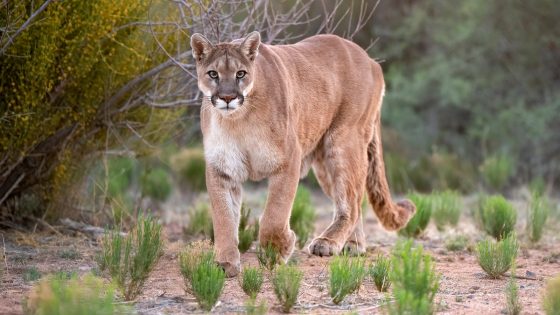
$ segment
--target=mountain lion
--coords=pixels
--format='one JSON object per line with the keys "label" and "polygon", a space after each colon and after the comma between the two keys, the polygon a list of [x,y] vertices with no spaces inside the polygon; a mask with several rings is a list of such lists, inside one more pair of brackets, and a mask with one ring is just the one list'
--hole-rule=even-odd
{"label": "mountain lion", "polygon": [[365,236],[363,231],[360,205],[365,191],[381,224],[388,230],[396,230],[404,226],[417,209],[409,200],[393,203],[386,178],[382,153],[380,115],[385,86],[381,67],[358,45],[334,35],[320,35],[311,37],[292,45],[262,45],[259,32],[253,32],[245,38],[228,43],[213,44],[199,33],[191,36],[191,46],[197,69],[198,87],[204,95],[200,114],[206,164],[206,182],[211,203],[215,242],[216,260],[225,270],[228,276],[235,276],[240,270],[240,254],[238,250],[238,229],[242,196],[242,183],[249,179],[256,181],[267,178],[269,190],[264,211],[260,220],[259,244],[273,244],[285,262],[293,252],[296,237],[289,224],[291,209],[299,179],[306,176],[311,166],[321,187],[334,203],[336,209],[333,221],[327,229],[309,244],[310,253],[321,256],[336,255],[345,248],[354,253],[365,252]]}

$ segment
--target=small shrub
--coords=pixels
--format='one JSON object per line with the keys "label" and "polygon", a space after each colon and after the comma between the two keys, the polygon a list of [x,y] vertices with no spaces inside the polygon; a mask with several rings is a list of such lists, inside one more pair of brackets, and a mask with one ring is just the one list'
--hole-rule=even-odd
{"label": "small shrub", "polygon": [[550,212],[550,208],[547,199],[543,196],[533,192],[531,201],[529,207],[529,212],[527,226],[527,230],[529,235],[529,239],[533,242],[538,242],[542,238],[544,226]]}
{"label": "small shrub", "polygon": [[460,196],[457,192],[446,190],[435,194],[432,198],[433,215],[434,221],[438,230],[443,231],[446,225],[457,226],[460,218],[461,212],[461,203]]}
{"label": "small shrub", "polygon": [[349,257],[345,255],[337,256],[331,259],[329,266],[329,293],[335,304],[342,302],[347,295],[350,294],[359,289],[366,274],[365,261],[363,257]]}
{"label": "small shrub", "polygon": [[543,299],[543,308],[547,315],[560,315],[560,276],[556,276],[556,277],[548,281]]}
{"label": "small shrub", "polygon": [[206,203],[197,203],[194,208],[191,208],[189,214],[189,222],[185,232],[189,235],[202,235],[213,240],[213,226],[210,211],[209,205]]}
{"label": "small shrub", "polygon": [[416,205],[417,210],[415,214],[408,223],[403,229],[399,230],[398,234],[403,236],[410,237],[417,237],[421,235],[426,228],[429,222],[431,216],[432,210],[431,199],[427,196],[422,195],[418,194],[412,194],[407,197]]}
{"label": "small shrub", "polygon": [[222,292],[225,281],[225,273],[223,269],[212,261],[208,261],[206,260],[195,266],[192,277],[191,285],[192,287],[192,291],[200,306],[206,311],[210,311],[216,303]]}
{"label": "small shrub", "polygon": [[101,255],[99,261],[99,266],[102,271],[108,270],[111,276],[121,291],[125,300],[133,300],[141,291],[144,283],[163,252],[163,241],[161,238],[161,225],[153,219],[140,216],[136,225],[132,231],[126,236],[122,236],[119,232],[114,231],[106,234],[103,240]]}
{"label": "small shrub", "polygon": [[115,197],[123,194],[130,186],[132,182],[136,166],[136,162],[134,159],[125,157],[109,158],[107,164],[107,170],[101,170],[107,176],[106,180],[102,180],[107,186],[101,184],[101,188],[105,187],[104,192],[108,197]]}
{"label": "small shrub", "polygon": [[499,278],[509,270],[517,257],[518,245],[517,240],[514,234],[510,234],[509,236],[497,242],[494,242],[490,240],[485,240],[477,244],[476,251],[478,262],[482,269],[492,278]]}
{"label": "small shrub", "polygon": [[142,195],[147,196],[157,201],[164,201],[168,198],[172,191],[172,184],[169,178],[169,173],[164,169],[162,168],[148,169],[141,179],[141,189]]}
{"label": "small shrub", "polygon": [[171,159],[171,163],[175,173],[179,175],[179,182],[184,185],[187,185],[191,190],[198,191],[202,191],[206,190],[205,167],[206,163],[205,162],[203,150],[198,148],[192,148],[190,149],[186,149],[173,156]]}
{"label": "small shrub", "polygon": [[506,287],[506,310],[508,315],[518,315],[521,313],[522,307],[519,301],[519,287],[515,278],[515,267],[513,267],[512,272],[510,278]]}
{"label": "small shrub", "polygon": [[260,246],[257,247],[257,252],[256,252],[259,263],[261,267],[265,268],[271,272],[276,266],[276,265],[280,263],[280,255],[278,251],[271,243],[267,243],[264,247]]}
{"label": "small shrub", "polygon": [[294,201],[290,218],[290,226],[297,236],[297,244],[300,249],[304,247],[309,238],[314,233],[315,214],[315,210],[311,204],[310,191],[303,186],[298,187]]}
{"label": "small shrub", "polygon": [[71,249],[63,250],[60,252],[59,253],[59,257],[63,259],[70,260],[75,260],[81,258],[81,256],[79,252],[75,249],[73,248],[69,248]]}
{"label": "small shrub", "polygon": [[254,299],[260,290],[262,286],[264,278],[263,275],[262,270],[258,268],[245,268],[242,273],[242,287],[243,291],[253,299]]}
{"label": "small shrub", "polygon": [[132,311],[128,306],[116,303],[114,296],[114,289],[110,286],[105,285],[101,279],[92,275],[88,275],[80,279],[75,276],[69,279],[64,279],[57,277],[49,277],[42,280],[34,286],[28,298],[24,304],[24,313],[36,315],[45,314],[71,315],[78,314],[90,314],[94,315],[119,314],[131,313]]}
{"label": "small shrub", "polygon": [[24,271],[23,277],[24,281],[28,282],[35,281],[41,278],[41,274],[37,267],[33,266],[31,266]]}
{"label": "small shrub", "polygon": [[452,251],[460,251],[464,250],[467,246],[468,242],[468,238],[462,235],[456,235],[456,236],[448,238],[445,243],[445,246],[447,250]]}
{"label": "small shrub", "polygon": [[376,287],[380,292],[386,292],[389,288],[391,284],[389,277],[391,266],[391,260],[387,258],[383,255],[379,254],[374,264],[372,264],[369,271],[370,275],[373,280]]}
{"label": "small shrub", "polygon": [[179,258],[179,262],[180,270],[184,280],[186,292],[192,293],[192,288],[191,284],[195,268],[199,265],[203,263],[210,263],[214,261],[214,253],[211,245],[209,241],[198,241],[190,244],[180,253]]}
{"label": "small shrub", "polygon": [[297,301],[300,285],[304,274],[295,266],[287,264],[278,267],[273,277],[272,281],[275,295],[282,306],[284,312],[288,313],[293,306]]}
{"label": "small shrub", "polygon": [[393,292],[394,302],[387,304],[388,312],[391,314],[431,314],[434,312],[434,301],[435,295],[439,287],[439,276],[435,271],[435,266],[430,256],[425,254],[421,245],[416,248],[412,248],[413,243],[411,239],[403,242],[401,241],[396,244],[391,261],[390,279],[393,284]]}
{"label": "small shrub", "polygon": [[500,191],[507,183],[509,179],[513,174],[514,168],[514,163],[513,159],[509,156],[505,155],[495,155],[497,156],[492,156],[484,160],[483,164],[479,167],[483,178],[486,184],[492,189],[496,191]]}
{"label": "small shrub", "polygon": [[252,298],[250,298],[245,304],[245,313],[248,315],[263,315],[268,314],[268,307],[266,301],[267,300],[261,300],[257,305],[257,303],[256,299]]}
{"label": "small shrub", "polygon": [[486,232],[498,240],[499,240],[513,232],[514,230],[517,218],[517,212],[509,202],[503,197],[499,195],[488,197],[482,201],[481,217],[482,222]]}
{"label": "small shrub", "polygon": [[251,209],[244,204],[243,203],[241,207],[240,222],[238,231],[238,235],[239,241],[238,248],[241,253],[245,253],[250,248],[252,244],[255,239],[255,235],[258,234],[258,230],[256,231],[253,229],[256,227],[249,224],[250,220]]}

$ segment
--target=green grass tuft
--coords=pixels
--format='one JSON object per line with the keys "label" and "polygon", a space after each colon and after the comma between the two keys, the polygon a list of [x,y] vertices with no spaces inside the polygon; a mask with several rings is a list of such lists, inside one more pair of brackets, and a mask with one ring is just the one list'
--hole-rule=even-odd
{"label": "green grass tuft", "polygon": [[560,315],[560,274],[554,278],[548,281],[545,291],[542,303],[543,307],[545,311],[546,315]]}
{"label": "green grass tuft", "polygon": [[282,306],[282,310],[288,314],[297,301],[302,278],[304,273],[295,266],[287,264],[278,267],[272,279],[273,286],[275,295]]}
{"label": "green grass tuft", "polygon": [[110,314],[129,314],[133,312],[128,306],[115,303],[115,296],[113,287],[105,285],[101,279],[92,275],[88,275],[80,279],[74,276],[69,279],[65,279],[57,277],[48,277],[42,280],[34,286],[28,298],[24,303],[23,309],[25,314],[33,315],[48,314],[66,315],[85,314],[101,315]]}
{"label": "green grass tuft", "polygon": [[518,248],[517,238],[514,234],[510,234],[508,237],[504,238],[500,241],[496,242],[489,240],[485,240],[477,244],[476,251],[478,262],[482,269],[492,278],[499,278],[509,270],[515,261],[517,256]]}
{"label": "green grass tuft", "polygon": [[531,201],[529,207],[529,212],[527,226],[527,231],[529,235],[530,241],[536,243],[542,238],[544,227],[550,212],[550,207],[548,201],[545,196],[541,195],[537,193],[533,193]]}
{"label": "green grass tuft", "polygon": [[519,300],[519,287],[516,280],[515,276],[515,265],[512,269],[510,278],[506,287],[506,310],[508,315],[518,315],[521,313],[522,307]]}
{"label": "green grass tuft", "polygon": [[178,174],[180,184],[187,186],[190,190],[197,191],[206,191],[206,181],[205,177],[206,167],[203,150],[200,148],[191,148],[189,149],[185,149],[171,157],[171,164],[175,174]]}
{"label": "green grass tuft", "polygon": [[25,282],[28,282],[35,281],[41,278],[42,275],[41,274],[37,267],[33,266],[29,267],[24,271],[23,278]]}
{"label": "green grass tuft", "polygon": [[205,240],[206,241],[198,241],[191,243],[187,245],[184,251],[179,254],[179,263],[180,269],[185,285],[185,290],[190,293],[192,293],[192,281],[194,272],[197,266],[203,263],[210,263],[214,261],[215,256],[211,245],[209,241]]}
{"label": "green grass tuft", "polygon": [[481,205],[480,215],[485,231],[490,235],[499,240],[513,232],[514,230],[517,219],[517,213],[514,207],[503,197],[499,195],[484,198]]}
{"label": "green grass tuft", "polygon": [[425,254],[421,245],[415,248],[412,247],[414,241],[410,240],[397,242],[394,249],[391,264],[390,279],[393,284],[393,288],[392,293],[394,298],[394,302],[386,304],[389,314],[432,314],[435,310],[434,301],[435,295],[439,287],[439,276],[435,271],[435,266],[430,256]]}
{"label": "green grass tuft", "polygon": [[164,201],[170,196],[173,187],[171,182],[169,173],[164,169],[160,167],[148,170],[142,175],[140,183],[141,185],[141,191],[143,196],[147,196],[157,201]]}
{"label": "green grass tuft", "polygon": [[225,281],[225,273],[223,269],[212,261],[205,260],[195,266],[191,281],[192,291],[200,306],[206,311],[210,311],[216,303],[222,292]]}
{"label": "green grass tuft", "polygon": [[264,279],[262,270],[259,268],[249,268],[244,269],[241,276],[242,280],[241,286],[244,292],[248,295],[253,299],[257,297],[256,296],[261,289]]}
{"label": "green grass tuft", "polygon": [[253,242],[258,234],[258,223],[250,224],[251,209],[244,204],[242,204],[240,214],[240,222],[238,231],[238,235],[239,241],[238,248],[241,253],[245,253],[248,249],[249,250]]}
{"label": "green grass tuft", "polygon": [[127,236],[123,236],[117,231],[108,232],[104,237],[102,245],[102,251],[98,261],[100,269],[103,271],[108,270],[110,275],[121,291],[125,300],[132,300],[140,293],[145,282],[153,268],[156,264],[163,252],[163,241],[161,237],[161,225],[153,219],[149,217],[140,216],[135,227]]}
{"label": "green grass tuft", "polygon": [[436,193],[432,197],[433,217],[437,228],[439,231],[443,231],[447,225],[453,226],[457,226],[460,218],[461,212],[461,198],[458,192],[448,190]]}
{"label": "green grass tuft", "polygon": [[391,269],[391,260],[379,253],[375,262],[370,266],[369,273],[374,282],[377,289],[381,292],[385,292],[390,288],[391,282],[389,278],[389,274]]}
{"label": "green grass tuft", "polygon": [[315,216],[315,210],[312,205],[309,190],[303,186],[299,186],[296,193],[290,218],[290,226],[297,236],[297,244],[300,249],[304,247],[306,243],[314,232]]}
{"label": "green grass tuft", "polygon": [[416,205],[417,210],[415,214],[408,223],[403,229],[399,230],[398,234],[403,236],[410,237],[418,237],[423,233],[427,226],[430,220],[432,210],[431,197],[419,194],[411,194],[407,197]]}
{"label": "green grass tuft", "polygon": [[260,266],[270,271],[274,270],[275,266],[280,263],[280,255],[278,251],[271,243],[267,243],[264,247],[260,246],[261,245],[257,246],[257,251],[256,253]]}
{"label": "green grass tuft", "polygon": [[257,299],[249,298],[245,304],[245,313],[248,315],[263,315],[268,314],[268,306],[266,302],[267,301],[263,299],[258,304],[256,300]]}
{"label": "green grass tuft", "polygon": [[63,259],[70,260],[75,260],[81,258],[81,254],[75,249],[74,248],[70,248],[70,249],[63,250],[59,252],[59,257]]}
{"label": "green grass tuft", "polygon": [[206,203],[200,202],[195,205],[195,207],[190,209],[189,214],[189,221],[188,225],[185,230],[186,234],[191,235],[203,235],[207,238],[213,240],[213,227],[212,220],[210,212],[210,206]]}
{"label": "green grass tuft", "polygon": [[338,304],[343,301],[346,296],[359,289],[366,274],[365,261],[364,257],[349,257],[345,255],[340,255],[331,259],[329,266],[329,293],[334,303]]}
{"label": "green grass tuft", "polygon": [[457,235],[447,239],[445,242],[445,248],[450,251],[460,251],[464,250],[467,246],[469,241],[467,237],[462,235]]}
{"label": "green grass tuft", "polygon": [[503,155],[490,156],[489,158],[485,159],[483,163],[480,167],[481,174],[486,184],[492,189],[496,191],[499,191],[504,188],[504,187],[513,174],[514,170],[514,161],[510,156],[501,154]]}

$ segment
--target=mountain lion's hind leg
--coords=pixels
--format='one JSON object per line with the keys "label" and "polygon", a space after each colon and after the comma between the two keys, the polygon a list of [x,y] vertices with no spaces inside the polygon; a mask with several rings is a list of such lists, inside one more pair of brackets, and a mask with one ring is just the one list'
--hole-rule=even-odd
{"label": "mountain lion's hind leg", "polygon": [[338,255],[355,228],[360,214],[360,205],[363,194],[367,169],[367,141],[361,138],[358,132],[349,130],[339,129],[340,130],[324,137],[325,141],[322,154],[322,161],[327,171],[331,173],[331,197],[335,205],[335,215],[332,223],[319,237],[312,241],[309,247],[310,254],[321,256]]}

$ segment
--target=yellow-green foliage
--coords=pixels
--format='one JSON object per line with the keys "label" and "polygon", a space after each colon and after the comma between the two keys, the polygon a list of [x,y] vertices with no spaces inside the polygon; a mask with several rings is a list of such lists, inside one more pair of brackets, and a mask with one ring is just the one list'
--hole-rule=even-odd
{"label": "yellow-green foliage", "polygon": [[[112,0],[83,1],[79,0],[52,1],[43,12],[18,36],[0,59],[0,149],[4,152],[0,159],[7,157],[7,163],[12,163],[30,154],[34,146],[65,129],[72,130],[72,137],[55,141],[57,146],[64,141],[66,148],[72,148],[72,154],[61,149],[59,158],[48,160],[44,168],[54,169],[52,179],[62,183],[71,165],[76,165],[79,151],[105,144],[104,138],[105,132],[104,123],[108,117],[114,124],[126,119],[135,123],[147,121],[148,117],[169,117],[169,112],[154,112],[144,105],[130,113],[125,111],[121,114],[108,116],[106,112],[120,109],[126,97],[116,100],[112,108],[106,108],[106,102],[129,81],[166,60],[167,56],[161,50],[146,26],[141,23],[148,19],[148,11],[164,6],[164,1]],[[2,26],[19,16],[21,24],[14,26],[19,27],[33,12],[30,8],[38,6],[35,0],[10,1],[9,12],[0,14],[0,22]],[[158,39],[164,47],[171,48],[178,40],[171,34],[161,34]],[[121,139],[126,139],[127,127],[119,130]],[[164,31],[162,27],[155,27],[154,31]],[[144,89],[149,85],[145,84],[137,88]]]}

